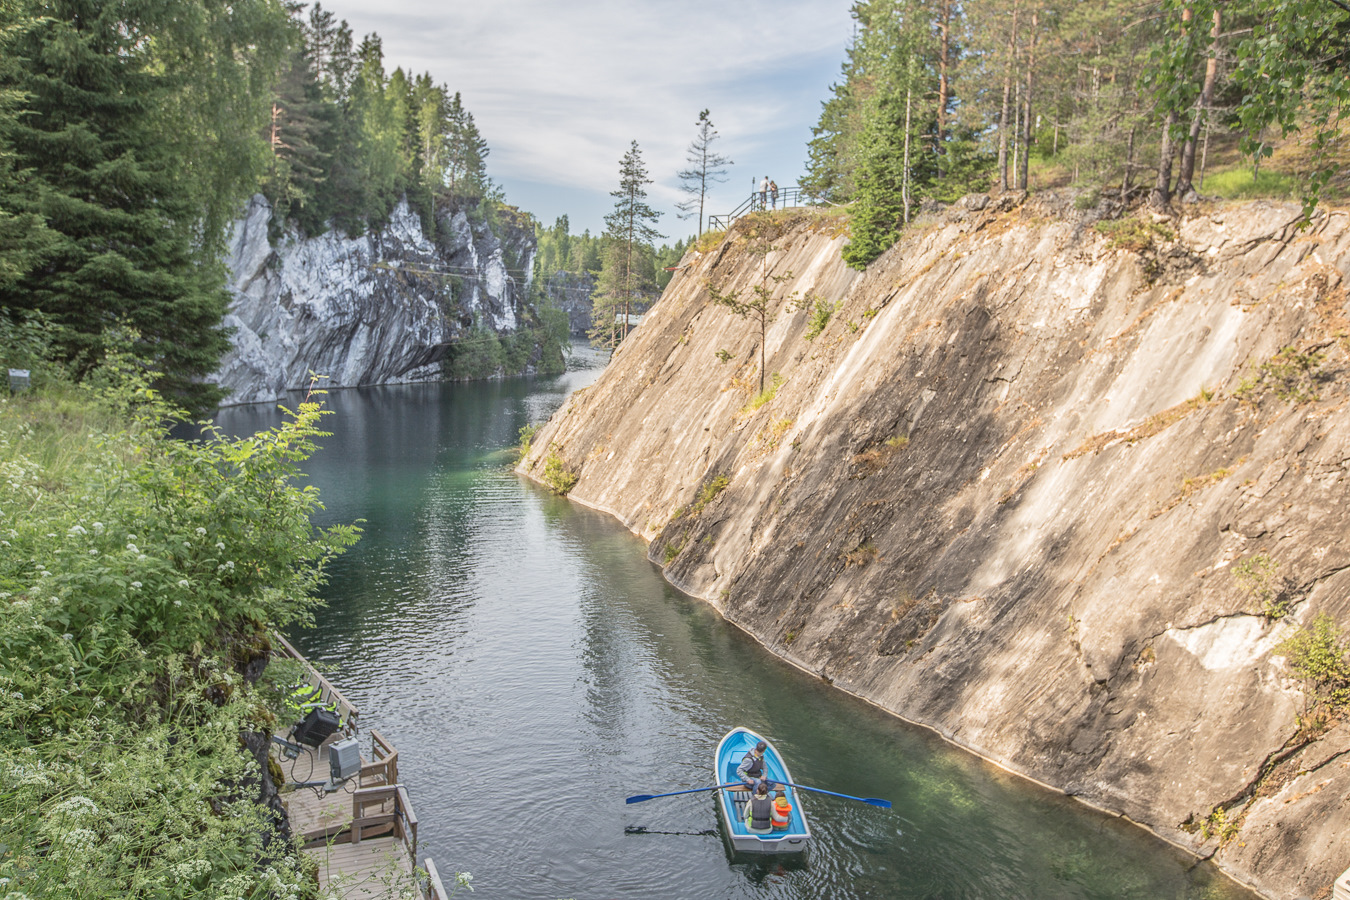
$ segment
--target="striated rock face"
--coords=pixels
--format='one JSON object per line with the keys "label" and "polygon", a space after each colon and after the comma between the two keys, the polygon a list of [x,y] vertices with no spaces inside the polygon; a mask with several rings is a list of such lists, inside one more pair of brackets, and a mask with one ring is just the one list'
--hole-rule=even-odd
{"label": "striated rock face", "polygon": [[[722,247],[682,271],[593,388],[573,398],[538,434],[520,470],[537,478],[554,452],[580,476],[570,497],[613,514],[646,539],[674,585],[706,600],[786,659],[1006,766],[1136,821],[1205,856],[1272,896],[1317,895],[1350,863],[1350,728],[1336,725],[1317,738],[1300,729],[1304,689],[1273,648],[1320,612],[1350,625],[1350,422],[1346,336],[1350,329],[1350,214],[1321,214],[1305,232],[1295,229],[1296,208],[1262,203],[1213,209],[1184,220],[1094,224],[1066,203],[1043,200],[1015,209],[997,203],[946,212],[859,274],[842,266],[840,223],[802,218],[769,230],[766,279],[743,222]],[[766,368],[784,379],[773,398],[755,410],[747,401],[758,379],[758,326],[710,303],[707,282],[726,292],[769,283],[776,297]],[[1271,591],[1290,614],[1275,620],[1234,568],[1263,553],[1279,567]],[[810,313],[786,302],[793,291],[839,305],[821,334],[807,341]]]}
{"label": "striated rock face", "polygon": [[276,400],[287,391],[308,387],[311,371],[327,377],[327,385],[339,387],[427,380],[440,377],[440,363],[458,336],[476,323],[501,334],[520,327],[535,247],[532,230],[507,227],[505,243],[484,226],[473,226],[463,211],[443,212],[435,242],[424,235],[421,220],[403,200],[383,228],[354,239],[334,230],[310,239],[287,231],[275,247],[269,239],[270,204],[257,194],[235,226],[227,258],[234,304],[224,324],[235,329],[234,346],[212,379],[231,391],[227,405]]}

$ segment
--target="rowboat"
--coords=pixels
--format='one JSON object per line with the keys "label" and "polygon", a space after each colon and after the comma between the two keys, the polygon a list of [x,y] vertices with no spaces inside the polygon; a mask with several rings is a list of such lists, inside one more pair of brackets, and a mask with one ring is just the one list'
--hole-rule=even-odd
{"label": "rowboat", "polygon": [[787,830],[774,830],[771,834],[757,834],[750,831],[745,824],[745,812],[751,791],[733,788],[720,789],[715,792],[718,809],[733,851],[751,853],[796,854],[804,852],[811,838],[810,831],[798,792],[786,785],[793,781],[785,763],[770,742],[746,728],[737,727],[725,735],[718,745],[714,757],[714,779],[717,784],[740,783],[735,771],[744,757],[762,739],[767,745],[764,755],[766,777],[784,791],[793,808]]}

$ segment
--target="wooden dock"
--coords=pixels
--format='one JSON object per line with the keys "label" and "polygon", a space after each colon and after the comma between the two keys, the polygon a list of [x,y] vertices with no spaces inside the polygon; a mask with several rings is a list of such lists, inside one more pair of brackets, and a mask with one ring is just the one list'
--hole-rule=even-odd
{"label": "wooden dock", "polygon": [[271,750],[286,780],[281,793],[294,834],[305,852],[318,864],[321,898],[332,900],[445,900],[449,897],[430,858],[418,869],[417,818],[405,787],[398,780],[398,750],[374,728],[369,731],[369,754],[362,748],[360,774],[330,789],[329,747],[338,740],[358,736],[359,711],[280,635],[276,654],[302,661],[312,686],[318,688],[323,703],[338,710],[342,728],[317,748],[303,746],[294,760],[276,743]]}

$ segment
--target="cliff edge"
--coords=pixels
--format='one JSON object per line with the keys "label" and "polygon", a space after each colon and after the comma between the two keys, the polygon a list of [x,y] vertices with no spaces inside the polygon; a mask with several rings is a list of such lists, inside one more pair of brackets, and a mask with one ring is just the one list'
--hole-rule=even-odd
{"label": "cliff edge", "polygon": [[[1261,203],[1203,209],[1180,220],[1148,217],[1105,220],[1051,195],[1019,205],[976,198],[934,216],[860,274],[840,263],[845,227],[839,220],[800,212],[742,220],[716,251],[690,259],[596,384],[573,397],[537,435],[519,470],[538,480],[551,462],[577,474],[571,498],[611,513],[644,538],[672,584],[707,601],[782,657],[998,763],[1154,829],[1273,897],[1325,891],[1350,861],[1342,836],[1350,823],[1350,727],[1309,717],[1304,685],[1273,649],[1320,612],[1350,623],[1350,412],[1347,408],[1350,214],[1324,211],[1299,231],[1296,207]],[[766,391],[758,395],[760,325],[712,301],[707,285],[747,300],[768,291]]]}

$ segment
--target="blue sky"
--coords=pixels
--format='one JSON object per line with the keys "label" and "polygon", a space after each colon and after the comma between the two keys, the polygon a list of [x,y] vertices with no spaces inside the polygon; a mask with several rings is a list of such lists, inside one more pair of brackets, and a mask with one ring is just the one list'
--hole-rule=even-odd
{"label": "blue sky", "polygon": [[708,108],[721,137],[715,146],[734,161],[725,184],[718,186],[708,202],[712,212],[728,212],[749,194],[751,182],[767,174],[785,188],[801,175],[811,129],[838,73],[852,29],[848,0],[680,0],[490,0],[438,2],[427,0],[329,0],[323,6],[349,22],[358,39],[373,30],[383,37],[387,68],[430,72],[435,80],[461,92],[491,150],[488,170],[512,202],[548,223],[568,213],[573,231],[601,231],[617,185],[619,160],[636,138],[654,183],[648,187],[651,206],[665,213],[656,225],[672,240],[695,232],[695,220],[677,220],[675,206],[682,198],[677,179],[700,110]]}

